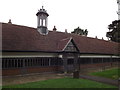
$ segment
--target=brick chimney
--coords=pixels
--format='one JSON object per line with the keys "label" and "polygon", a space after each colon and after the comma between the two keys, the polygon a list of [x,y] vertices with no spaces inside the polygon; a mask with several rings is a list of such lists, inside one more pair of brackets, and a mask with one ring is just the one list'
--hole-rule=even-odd
{"label": "brick chimney", "polygon": [[11,20],[10,18],[8,23],[12,24]]}
{"label": "brick chimney", "polygon": [[56,26],[54,26],[53,31],[54,31],[58,30],[56,28]]}

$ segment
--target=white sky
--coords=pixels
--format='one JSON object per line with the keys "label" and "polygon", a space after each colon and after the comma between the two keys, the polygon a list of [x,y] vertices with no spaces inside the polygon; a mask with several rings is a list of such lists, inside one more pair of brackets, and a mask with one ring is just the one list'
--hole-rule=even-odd
{"label": "white sky", "polygon": [[113,20],[117,20],[118,19],[118,15],[116,13],[117,9],[118,11],[117,1],[115,0],[1,0],[0,3],[0,22],[2,22],[7,23],[9,19],[11,19],[13,24],[24,25],[24,26],[35,27],[36,29],[37,25],[37,19],[36,15],[37,11],[42,7],[42,4],[47,11],[49,15],[48,20],[48,29],[51,30],[53,29],[54,25],[55,25],[58,31],[60,31],[64,32],[66,28],[67,29],[69,33],[79,26],[80,27],[83,29],[88,29],[88,35],[89,37],[93,37],[97,36],[100,40],[103,36],[105,40],[106,38],[106,33],[108,30],[107,28],[109,24],[111,24]]}

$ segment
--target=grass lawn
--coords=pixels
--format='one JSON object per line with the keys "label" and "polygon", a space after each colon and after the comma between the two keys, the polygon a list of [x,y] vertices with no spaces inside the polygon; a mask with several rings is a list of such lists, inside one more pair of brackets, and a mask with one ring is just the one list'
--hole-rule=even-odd
{"label": "grass lawn", "polygon": [[114,79],[118,79],[119,73],[117,72],[120,72],[120,69],[114,68],[113,69],[102,71],[89,73],[89,75],[99,76],[102,77]]}
{"label": "grass lawn", "polygon": [[3,86],[3,88],[118,88],[115,86],[113,86],[97,82],[83,79],[76,79],[65,77],[67,78],[55,79],[51,79],[42,81],[34,82],[23,84],[15,85]]}

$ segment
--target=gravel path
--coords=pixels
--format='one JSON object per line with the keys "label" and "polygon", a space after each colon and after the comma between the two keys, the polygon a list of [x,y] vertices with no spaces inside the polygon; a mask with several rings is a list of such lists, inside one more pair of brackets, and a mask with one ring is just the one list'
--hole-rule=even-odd
{"label": "gravel path", "polygon": [[51,73],[43,73],[41,74],[37,74],[29,75],[19,76],[15,76],[3,77],[2,80],[2,85],[8,85],[17,84],[21,84],[29,82],[32,82],[45,80],[58,78],[62,78],[65,76],[63,74]]}
{"label": "gravel path", "polygon": [[93,76],[80,74],[80,78],[87,79],[99,82],[108,84],[118,86],[118,80],[115,80],[101,77]]}

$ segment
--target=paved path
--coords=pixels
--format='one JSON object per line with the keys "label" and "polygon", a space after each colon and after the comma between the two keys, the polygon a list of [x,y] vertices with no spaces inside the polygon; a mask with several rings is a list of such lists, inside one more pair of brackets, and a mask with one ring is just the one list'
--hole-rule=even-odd
{"label": "paved path", "polygon": [[93,76],[88,75],[80,74],[80,78],[87,79],[95,81],[104,83],[112,85],[118,86],[118,80],[115,80],[101,77]]}
{"label": "paved path", "polygon": [[64,76],[64,75],[57,73],[39,73],[37,74],[33,73],[35,74],[22,75],[10,76],[6,76],[2,77],[2,85],[6,85],[19,84],[28,83],[29,82],[33,82],[45,80],[59,78],[63,78]]}

